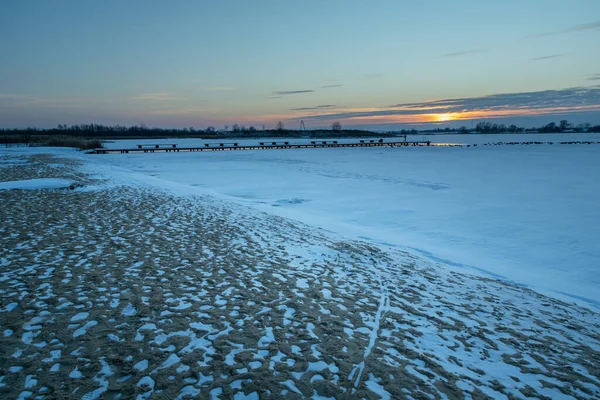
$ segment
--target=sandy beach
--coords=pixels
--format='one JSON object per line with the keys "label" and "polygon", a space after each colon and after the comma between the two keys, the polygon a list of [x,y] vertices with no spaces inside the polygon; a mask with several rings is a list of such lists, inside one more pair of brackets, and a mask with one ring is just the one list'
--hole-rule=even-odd
{"label": "sandy beach", "polygon": [[61,178],[76,182],[68,189],[0,190],[0,398],[122,398],[236,398],[336,398],[396,399],[407,398],[590,398],[600,398],[600,316],[586,308],[562,302],[509,283],[453,272],[405,252],[385,250],[368,243],[348,240],[308,226],[208,196],[178,196],[151,187],[114,185],[82,173],[79,161],[47,155],[0,156],[0,182],[41,178]]}

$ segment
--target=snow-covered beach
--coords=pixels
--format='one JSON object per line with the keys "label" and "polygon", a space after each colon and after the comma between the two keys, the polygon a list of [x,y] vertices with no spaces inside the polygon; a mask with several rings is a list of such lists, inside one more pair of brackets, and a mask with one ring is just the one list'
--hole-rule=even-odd
{"label": "snow-covered beach", "polygon": [[[1,190],[0,305],[0,392],[7,398],[148,398],[152,396],[216,398],[596,398],[600,396],[600,317],[595,310],[598,249],[592,239],[598,216],[588,205],[596,200],[587,191],[598,168],[598,147],[543,148],[537,150],[405,149],[395,154],[387,177],[376,160],[392,158],[378,150],[261,153],[192,155],[86,156],[73,151],[49,149],[0,150],[0,182],[23,180],[30,190]],[[555,251],[547,257],[512,248],[517,241],[498,237],[499,247],[487,243],[505,219],[508,237],[515,228],[532,227],[521,236],[524,247]],[[472,205],[461,212],[489,222],[490,232],[473,224],[458,227],[451,215],[439,211],[444,203],[458,214],[457,205],[471,198]],[[433,169],[454,171],[448,153],[464,161],[455,179],[432,179]],[[488,209],[495,198],[514,200],[497,209],[498,218]],[[484,162],[493,163],[483,176],[472,173],[464,186],[465,172],[484,167]],[[568,170],[551,163],[548,152],[559,152]],[[336,217],[349,213],[353,220],[326,219],[326,212],[337,209]],[[569,271],[587,275],[573,277],[550,260],[558,258]],[[401,221],[414,225],[413,236],[399,227]],[[482,188],[480,200],[468,196],[476,185]],[[526,212],[516,215],[511,213],[520,201]],[[561,294],[556,289],[557,279],[569,287]],[[477,236],[481,236],[469,260],[468,250]],[[549,211],[557,218],[539,226]],[[550,196],[553,206],[536,212]],[[421,226],[417,218],[427,214],[433,216]],[[429,235],[434,225],[441,227],[436,238]],[[395,219],[403,207],[408,219]],[[541,174],[527,168],[541,163]],[[360,183],[354,192],[346,182]],[[457,234],[448,238],[453,223]],[[497,271],[504,259],[506,272]],[[389,187],[389,200],[381,193]],[[565,230],[559,236],[552,228]]]}

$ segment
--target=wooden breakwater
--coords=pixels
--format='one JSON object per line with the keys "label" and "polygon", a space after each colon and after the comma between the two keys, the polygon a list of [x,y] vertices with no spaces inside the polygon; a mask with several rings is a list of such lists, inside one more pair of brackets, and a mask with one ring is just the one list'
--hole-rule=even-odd
{"label": "wooden breakwater", "polygon": [[118,153],[123,154],[136,153],[177,152],[195,152],[218,151],[261,150],[288,149],[342,148],[355,147],[395,147],[418,146],[430,146],[432,141],[385,141],[382,139],[369,139],[351,143],[340,143],[335,140],[326,140],[312,141],[309,143],[292,143],[288,141],[263,141],[256,144],[251,144],[235,142],[205,143],[201,146],[187,147],[180,147],[176,144],[139,144],[132,148],[120,148],[116,149],[106,148],[98,148],[89,152],[93,154],[105,154]]}

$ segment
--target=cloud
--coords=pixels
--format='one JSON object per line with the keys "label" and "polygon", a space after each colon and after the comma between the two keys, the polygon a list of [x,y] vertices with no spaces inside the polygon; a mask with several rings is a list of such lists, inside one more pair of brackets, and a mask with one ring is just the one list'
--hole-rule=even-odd
{"label": "cloud", "polygon": [[290,110],[293,111],[301,111],[316,110],[320,110],[334,108],[339,107],[335,105],[319,105],[314,107],[310,107],[294,108]]}
{"label": "cloud", "polygon": [[323,120],[355,118],[418,115],[427,115],[445,113],[470,113],[474,112],[485,113],[513,113],[517,115],[549,113],[553,110],[562,110],[562,112],[583,111],[600,111],[600,85],[596,86],[569,88],[565,89],[530,92],[495,94],[486,96],[466,98],[454,98],[428,101],[417,103],[402,103],[379,109],[373,109],[304,116],[300,118],[307,120]]}
{"label": "cloud", "polygon": [[315,90],[294,90],[292,91],[277,91],[272,94],[283,96],[284,95],[291,95],[295,94],[308,93],[315,92]]}
{"label": "cloud", "polygon": [[470,49],[472,50],[468,50],[455,52],[448,53],[438,56],[438,58],[456,57],[468,55],[472,54],[476,54],[485,52],[485,50],[483,49]]}
{"label": "cloud", "polygon": [[328,85],[322,86],[320,87],[324,89],[327,88],[332,88],[341,87],[344,85],[340,84],[331,84],[333,85]]}
{"label": "cloud", "polygon": [[176,97],[171,93],[162,92],[160,93],[156,93],[142,94],[132,97],[131,99],[135,100],[148,101],[168,101],[185,100],[185,98],[180,98]]}
{"label": "cloud", "polygon": [[600,80],[600,74],[593,74],[595,75],[591,75],[587,78],[585,79],[590,80]]}
{"label": "cloud", "polygon": [[600,30],[600,20],[595,22],[583,24],[575,25],[559,30],[547,32],[526,37],[527,38],[537,38],[556,35],[564,34],[582,31],[593,30]]}
{"label": "cloud", "polygon": [[532,60],[538,61],[542,60],[546,60],[561,57],[565,55],[566,54],[552,54],[554,55],[550,55],[537,57],[532,58]]}
{"label": "cloud", "polygon": [[373,73],[371,74],[367,74],[364,76],[368,79],[377,79],[382,77],[382,74],[377,73]]}
{"label": "cloud", "polygon": [[600,30],[600,20],[595,22],[577,25],[567,28],[561,31],[560,33],[567,33],[580,31],[591,30]]}

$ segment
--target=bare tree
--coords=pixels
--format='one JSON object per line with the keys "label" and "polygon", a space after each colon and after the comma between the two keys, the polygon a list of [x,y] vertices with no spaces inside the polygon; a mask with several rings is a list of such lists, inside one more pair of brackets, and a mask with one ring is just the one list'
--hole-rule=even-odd
{"label": "bare tree", "polygon": [[276,129],[279,131],[283,131],[284,129],[284,125],[282,121],[279,121],[276,125]]}
{"label": "bare tree", "polygon": [[336,131],[340,131],[342,128],[342,126],[340,122],[338,121],[334,121],[332,125],[332,130]]}

